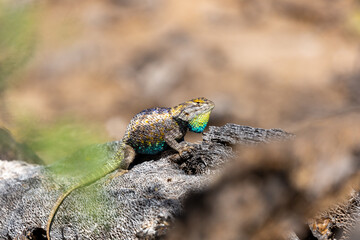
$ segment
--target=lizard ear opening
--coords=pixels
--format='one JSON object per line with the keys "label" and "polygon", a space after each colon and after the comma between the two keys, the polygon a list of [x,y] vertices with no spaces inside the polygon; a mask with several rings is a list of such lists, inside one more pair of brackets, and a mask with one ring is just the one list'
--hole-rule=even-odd
{"label": "lizard ear opening", "polygon": [[185,112],[180,112],[179,114],[175,115],[175,117],[184,121],[188,122],[190,121],[190,117],[191,117],[189,113]]}
{"label": "lizard ear opening", "polygon": [[177,118],[187,122],[189,121],[189,113],[185,111],[184,110],[185,107],[184,104],[181,104],[177,106],[172,108],[172,116],[175,118]]}

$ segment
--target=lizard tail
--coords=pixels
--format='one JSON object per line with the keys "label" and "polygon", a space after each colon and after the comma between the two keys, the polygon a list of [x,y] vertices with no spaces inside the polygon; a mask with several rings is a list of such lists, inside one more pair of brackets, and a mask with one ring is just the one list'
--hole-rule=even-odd
{"label": "lizard tail", "polygon": [[[133,160],[135,156],[135,151],[131,146],[127,145],[123,145],[117,152],[115,157],[114,157],[113,161],[108,161],[106,165],[99,170],[89,175],[83,179],[77,184],[71,187],[67,190],[58,198],[51,211],[47,223],[46,230],[47,240],[51,240],[50,235],[51,226],[55,215],[59,207],[63,201],[70,193],[76,189],[87,185],[101,178],[119,168],[122,169],[128,169],[129,165]],[[122,170],[122,175],[124,172]]]}
{"label": "lizard tail", "polygon": [[50,240],[51,240],[50,235],[50,231],[53,220],[54,217],[59,207],[65,198],[74,190],[82,186],[79,184],[69,189],[60,196],[57,200],[49,215],[47,223],[46,230],[47,239]]}

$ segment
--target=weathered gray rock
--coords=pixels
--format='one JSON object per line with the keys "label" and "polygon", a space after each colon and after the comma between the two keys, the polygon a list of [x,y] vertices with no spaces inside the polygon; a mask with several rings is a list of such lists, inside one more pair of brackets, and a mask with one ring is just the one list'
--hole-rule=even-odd
{"label": "weathered gray rock", "polygon": [[235,124],[229,123],[221,127],[217,127],[211,126],[209,128],[209,132],[205,132],[203,137],[204,141],[208,141],[215,142],[231,144],[256,144],[265,143],[277,140],[286,140],[294,138],[295,136],[294,134],[288,133],[280,129],[269,129],[255,128],[247,126],[242,126]]}
{"label": "weathered gray rock", "polygon": [[[228,124],[222,127],[210,127],[210,131],[204,134],[204,141],[198,144],[194,144],[195,150],[192,157],[184,162],[173,162],[177,155],[171,151],[161,156],[152,156],[142,157],[143,162],[133,166],[128,173],[110,180],[109,175],[88,186],[76,190],[67,197],[60,207],[54,219],[51,233],[52,239],[131,239],[142,238],[151,239],[164,234],[173,218],[182,212],[182,201],[191,192],[202,189],[210,183],[211,179],[219,168],[232,154],[232,149],[227,145],[238,143],[246,144],[257,142],[266,142],[276,139],[287,139],[293,135],[280,130],[268,130],[245,127],[233,124]],[[64,190],[63,185],[56,181],[51,181],[52,177],[43,166],[33,165],[15,161],[9,162],[1,160],[1,168],[7,171],[0,171],[0,239],[13,238],[25,230],[36,227],[45,228],[49,212],[56,200]],[[109,151],[116,151],[119,142],[113,142],[105,145],[110,146]]]}

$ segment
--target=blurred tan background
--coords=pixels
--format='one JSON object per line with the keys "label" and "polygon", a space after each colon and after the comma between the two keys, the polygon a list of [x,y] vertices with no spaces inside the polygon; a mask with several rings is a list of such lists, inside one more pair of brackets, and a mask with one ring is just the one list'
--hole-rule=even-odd
{"label": "blurred tan background", "polygon": [[[29,141],[32,135],[24,135],[23,130],[29,128],[29,122],[35,122],[42,127],[55,124],[61,119],[76,119],[83,126],[96,126],[96,142],[121,138],[131,117],[143,109],[158,106],[170,107],[194,97],[205,96],[216,103],[209,125],[218,125],[230,122],[266,128],[282,128],[291,132],[301,126],[304,122],[345,111],[359,103],[360,82],[359,77],[360,2],[347,0],[329,2],[325,0],[307,1],[273,0],[269,1],[251,0],[166,1],[160,0],[114,0],[50,1],[4,1],[5,13],[9,9],[20,9],[21,14],[27,14],[25,29],[32,30],[27,36],[22,29],[18,35],[22,38],[28,37],[34,44],[28,46],[31,50],[26,62],[6,79],[6,87],[2,94],[3,105],[1,123],[14,132],[18,138]],[[10,23],[3,38],[11,41],[11,35],[5,35],[15,29]]]}

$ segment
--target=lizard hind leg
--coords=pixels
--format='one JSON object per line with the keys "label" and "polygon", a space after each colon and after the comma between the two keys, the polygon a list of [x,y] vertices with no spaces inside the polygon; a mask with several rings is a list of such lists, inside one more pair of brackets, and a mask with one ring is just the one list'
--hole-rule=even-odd
{"label": "lizard hind leg", "polygon": [[128,168],[135,158],[136,153],[135,152],[135,151],[131,146],[126,144],[123,149],[120,150],[123,151],[123,158],[121,161],[118,171],[110,176],[106,183],[109,183],[113,179],[122,175],[128,172]]}
{"label": "lizard hind leg", "polygon": [[127,170],[129,166],[133,161],[135,158],[135,154],[136,156],[135,150],[129,145],[125,144],[123,151],[124,151],[124,158],[122,160],[120,165],[120,169]]}

